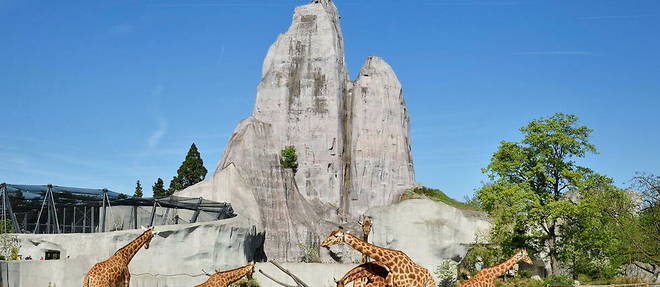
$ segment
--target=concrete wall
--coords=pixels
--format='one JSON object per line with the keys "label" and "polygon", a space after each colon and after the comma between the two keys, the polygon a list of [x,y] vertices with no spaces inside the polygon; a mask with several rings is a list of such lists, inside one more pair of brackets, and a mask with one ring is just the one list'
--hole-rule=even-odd
{"label": "concrete wall", "polygon": [[[150,248],[140,250],[130,263],[129,268],[134,277],[130,286],[195,286],[187,282],[202,282],[206,280],[201,270],[228,269],[242,265],[250,260],[263,259],[262,249],[263,233],[258,233],[255,223],[239,216],[231,219],[203,223],[161,226],[157,227],[158,235],[152,240]],[[82,280],[85,274],[95,263],[106,259],[117,250],[141,234],[141,230],[131,230],[91,234],[29,235],[18,235],[21,241],[21,254],[37,260],[27,261],[0,261],[0,286],[16,287],[21,286],[31,287],[46,286],[51,282],[61,287],[82,286]],[[59,250],[63,259],[43,261],[39,260],[47,250]]]}

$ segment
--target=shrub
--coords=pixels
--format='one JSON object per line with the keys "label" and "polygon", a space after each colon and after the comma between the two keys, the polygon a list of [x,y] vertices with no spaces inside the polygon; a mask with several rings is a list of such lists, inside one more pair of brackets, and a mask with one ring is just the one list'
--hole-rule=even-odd
{"label": "shrub", "polygon": [[243,278],[233,284],[232,286],[235,287],[258,287],[260,286],[258,281],[254,278],[250,279],[246,278]]}
{"label": "shrub", "polygon": [[450,287],[455,285],[457,276],[457,263],[451,260],[447,259],[443,260],[441,264],[437,266],[434,272],[439,279],[438,286],[443,287]]}
{"label": "shrub", "polygon": [[574,286],[574,281],[571,277],[564,275],[554,275],[548,277],[544,280],[544,284],[551,285]]}
{"label": "shrub", "polygon": [[415,198],[415,195],[422,195],[434,201],[438,201],[457,208],[463,209],[474,210],[479,210],[471,205],[454,199],[448,196],[440,190],[426,187],[421,187],[416,187],[408,190],[401,196],[401,200],[407,200],[405,199]]}
{"label": "shrub", "polygon": [[517,273],[517,277],[524,278],[531,278],[532,275],[534,275],[532,271],[531,270],[519,269]]}
{"label": "shrub", "polygon": [[645,281],[638,277],[630,277],[622,276],[618,276],[614,278],[613,278],[610,283],[613,284],[626,284],[645,283],[643,282]]}
{"label": "shrub", "polygon": [[280,162],[283,168],[290,168],[293,170],[294,174],[297,170],[298,165],[297,160],[296,150],[294,146],[288,146],[281,151],[281,157]]}
{"label": "shrub", "polygon": [[495,282],[495,286],[498,287],[543,287],[545,286],[545,282],[541,280],[537,280],[528,278],[511,278],[513,279],[501,280],[496,280]]}
{"label": "shrub", "polygon": [[311,263],[316,262],[320,262],[320,254],[318,249],[311,245],[308,245],[304,243],[299,243],[298,246],[303,250],[303,254],[301,259],[303,263],[304,262]]}

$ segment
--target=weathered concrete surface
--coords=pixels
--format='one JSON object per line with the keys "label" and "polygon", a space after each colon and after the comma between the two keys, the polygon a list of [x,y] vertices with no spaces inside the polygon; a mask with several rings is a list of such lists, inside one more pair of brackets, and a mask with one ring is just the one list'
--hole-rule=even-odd
{"label": "weathered concrete surface", "polygon": [[[336,287],[335,279],[339,279],[348,271],[359,264],[333,264],[311,263],[282,263],[280,265],[297,276],[311,287]],[[256,268],[262,270],[269,275],[282,282],[296,286],[293,280],[270,263],[259,263]],[[267,278],[257,271],[254,276],[259,282],[261,287],[282,287],[271,280]]]}
{"label": "weathered concrete surface", "polygon": [[364,213],[368,207],[386,205],[398,200],[403,191],[410,188],[414,185],[414,172],[409,139],[409,119],[400,82],[390,66],[382,58],[370,56],[363,65],[350,93],[351,111],[351,119],[350,146],[351,150],[350,163],[350,209],[352,213],[358,215]]}
{"label": "weathered concrete surface", "polygon": [[485,214],[481,212],[460,209],[438,202],[422,199],[410,199],[389,206],[372,208],[365,213],[373,218],[373,225],[370,238],[371,243],[380,246],[400,250],[404,252],[415,262],[432,271],[440,264],[443,259],[463,258],[469,248],[469,244],[474,242],[477,232],[488,232],[490,224]]}
{"label": "weathered concrete surface", "polygon": [[307,199],[318,199],[323,202],[338,203],[343,180],[341,152],[343,100],[348,79],[344,58],[343,38],[339,25],[336,7],[329,1],[319,1],[296,8],[291,26],[287,32],[280,35],[270,48],[263,64],[262,79],[257,89],[257,96],[252,117],[271,125],[273,133],[272,142],[275,149],[270,151],[277,153],[286,146],[291,145],[296,147],[299,165],[296,180],[301,193]]}
{"label": "weathered concrete surface", "polygon": [[[157,227],[158,235],[153,238],[150,248],[140,250],[133,259],[129,266],[134,279],[131,286],[164,286],[165,282],[173,286],[188,286],[180,283],[182,279],[189,283],[191,276],[202,274],[201,270],[228,269],[244,264],[250,260],[263,258],[263,235],[257,232],[253,221],[240,217],[213,222]],[[141,234],[139,230],[87,234],[35,235],[18,235],[21,241],[21,255],[30,256],[36,260],[2,262],[2,282],[9,282],[8,286],[48,286],[49,281],[59,286],[80,286],[85,273],[97,262],[107,259],[117,250]],[[60,250],[62,260],[40,261],[46,250]],[[159,285],[154,284],[154,279],[143,278],[156,278]],[[178,276],[169,275],[185,274]]]}
{"label": "weathered concrete surface", "polygon": [[[362,74],[356,82],[357,90],[353,89],[353,82],[349,81],[344,58],[344,46],[337,9],[330,0],[319,0],[296,8],[291,25],[286,33],[280,35],[270,48],[263,64],[262,79],[257,88],[257,97],[252,115],[238,125],[229,141],[213,177],[177,193],[182,196],[199,197],[231,203],[236,212],[246,217],[260,220],[267,237],[265,248],[269,259],[284,261],[298,261],[303,254],[299,244],[317,246],[327,230],[334,228],[333,222],[352,221],[370,207],[389,204],[396,201],[402,190],[414,184],[414,175],[410,153],[408,129],[408,117],[400,84],[390,67],[381,58],[369,57]],[[295,174],[280,167],[279,152],[288,145],[296,146],[299,166]]]}
{"label": "weathered concrete surface", "polygon": [[210,200],[230,202],[237,213],[258,221],[266,228],[266,248],[269,259],[291,261],[299,261],[302,254],[298,243],[319,241],[317,228],[323,223],[322,216],[318,211],[326,208],[318,201],[309,202],[299,192],[291,171],[280,167],[278,155],[274,150],[275,143],[269,139],[273,138],[271,125],[249,117],[241,122],[232,136],[215,173],[212,178],[178,193],[184,196],[202,196]]}

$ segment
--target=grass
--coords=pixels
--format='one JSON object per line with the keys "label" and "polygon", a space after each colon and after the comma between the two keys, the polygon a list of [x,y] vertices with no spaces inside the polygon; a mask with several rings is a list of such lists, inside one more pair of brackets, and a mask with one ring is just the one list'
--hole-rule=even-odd
{"label": "grass", "polygon": [[448,196],[440,190],[426,187],[418,187],[405,191],[401,198],[401,200],[416,198],[416,195],[421,195],[430,199],[434,201],[442,202],[446,204],[457,208],[470,210],[474,210],[479,211],[479,209],[475,207],[460,201],[454,199]]}

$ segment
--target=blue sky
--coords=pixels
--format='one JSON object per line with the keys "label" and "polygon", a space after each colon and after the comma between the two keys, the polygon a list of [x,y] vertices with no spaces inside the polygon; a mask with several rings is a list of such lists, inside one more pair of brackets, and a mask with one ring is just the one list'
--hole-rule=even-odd
{"label": "blue sky", "polygon": [[[293,8],[308,1],[238,0],[138,1],[58,1],[0,0],[0,182],[106,188],[132,194],[137,179],[143,182],[147,196],[156,177],[171,180],[191,143],[196,142],[211,174],[235,125],[251,113],[262,62],[270,43],[289,26]],[[368,55],[382,56],[393,66],[403,86],[411,118],[412,147],[418,181],[462,200],[486,179],[480,172],[501,140],[520,140],[519,128],[529,121],[558,112],[578,114],[584,124],[594,129],[592,140],[600,152],[580,162],[612,177],[622,186],[638,171],[660,174],[660,0],[535,1],[531,0],[460,0],[378,1],[336,0],[342,19],[347,61],[352,78]]]}

